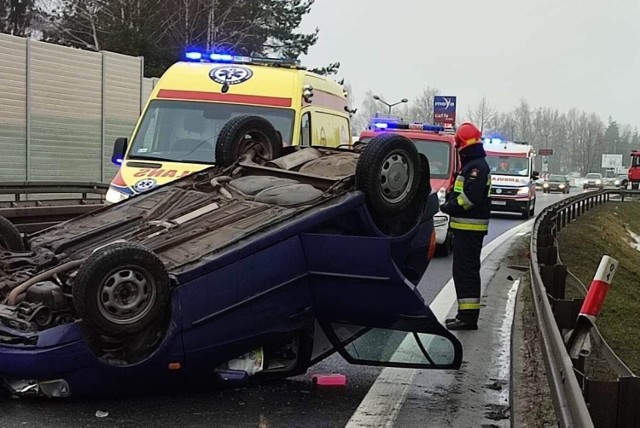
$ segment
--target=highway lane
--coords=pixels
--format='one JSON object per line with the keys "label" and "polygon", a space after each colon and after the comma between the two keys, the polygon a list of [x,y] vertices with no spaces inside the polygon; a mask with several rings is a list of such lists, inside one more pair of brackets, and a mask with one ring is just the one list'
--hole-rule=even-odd
{"label": "highway lane", "polygon": [[[0,399],[0,426],[63,426],[67,427],[92,425],[119,426],[212,426],[307,427],[343,427],[356,409],[380,373],[380,368],[347,365],[339,356],[335,355],[309,369],[307,374],[291,379],[232,390],[185,394],[164,394],[160,390],[157,395],[142,398],[123,400],[60,401]],[[451,257],[434,259],[419,287],[426,299],[430,302],[451,277]],[[485,245],[508,230],[524,221],[518,216],[496,214],[492,219]],[[349,380],[346,388],[323,388],[314,386],[310,377],[315,373],[330,373],[335,372],[345,374]],[[567,195],[545,194],[538,192],[536,214],[545,207],[560,200]],[[108,416],[101,418],[96,417],[96,411],[108,412]]]}

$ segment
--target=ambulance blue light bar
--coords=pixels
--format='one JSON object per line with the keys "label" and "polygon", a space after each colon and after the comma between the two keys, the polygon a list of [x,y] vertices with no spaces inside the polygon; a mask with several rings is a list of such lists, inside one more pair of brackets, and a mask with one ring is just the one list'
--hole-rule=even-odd
{"label": "ambulance blue light bar", "polygon": [[423,123],[405,123],[398,121],[382,121],[374,119],[371,125],[372,129],[377,130],[406,130],[421,131],[438,132],[442,132],[446,129],[442,126]]}
{"label": "ambulance blue light bar", "polygon": [[199,61],[203,58],[203,54],[201,52],[191,51],[185,53],[185,59],[192,61]]}
{"label": "ambulance blue light bar", "polygon": [[500,144],[504,142],[506,142],[500,138],[492,137],[493,138],[485,137],[482,141],[486,144]]}
{"label": "ambulance blue light bar", "polygon": [[226,53],[216,53],[218,52],[207,53],[195,50],[185,52],[184,57],[185,60],[191,62],[220,62],[242,64],[270,65],[293,66],[300,67],[300,61],[295,59],[285,59],[261,57],[240,56],[236,56]]}

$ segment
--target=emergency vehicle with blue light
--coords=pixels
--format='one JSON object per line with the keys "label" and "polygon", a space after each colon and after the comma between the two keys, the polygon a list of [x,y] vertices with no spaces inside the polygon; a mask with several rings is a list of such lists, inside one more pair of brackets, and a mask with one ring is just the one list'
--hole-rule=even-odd
{"label": "emergency vehicle with blue light", "polygon": [[492,211],[520,213],[524,219],[528,219],[535,214],[536,194],[535,180],[539,179],[539,172],[533,171],[535,151],[530,144],[503,140],[499,138],[483,138],[483,145],[487,155],[486,160],[491,169],[491,189],[490,194]]}
{"label": "emergency vehicle with blue light", "polygon": [[[406,137],[414,142],[419,153],[425,155],[429,162],[431,177],[430,182],[432,191],[437,192],[441,205],[445,202],[446,195],[452,190],[457,171],[460,167],[460,161],[455,147],[454,130],[437,125],[422,123],[408,123],[397,117],[373,117],[367,129],[360,134],[359,142],[365,143],[382,133],[395,133]],[[449,228],[449,215],[439,211],[434,217],[434,225],[436,233],[436,254],[442,256],[450,256],[453,246],[452,233]]]}
{"label": "emergency vehicle with blue light", "polygon": [[184,60],[171,66],[158,81],[151,94],[130,139],[117,138],[111,160],[120,168],[110,186],[106,198],[109,203],[114,203],[216,164],[217,140],[224,126],[233,121],[235,127],[243,125],[237,122],[258,116],[268,120],[274,128],[283,144],[260,148],[267,157],[279,157],[282,146],[309,145],[327,147],[351,146],[350,116],[344,87],[335,81],[306,70],[295,60],[248,57],[192,51],[185,54]]}

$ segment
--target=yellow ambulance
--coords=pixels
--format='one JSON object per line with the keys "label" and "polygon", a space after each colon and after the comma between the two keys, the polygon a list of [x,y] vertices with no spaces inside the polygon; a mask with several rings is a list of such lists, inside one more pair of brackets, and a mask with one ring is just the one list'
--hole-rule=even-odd
{"label": "yellow ambulance", "polygon": [[266,58],[242,57],[213,53],[187,52],[184,60],[171,66],[159,80],[153,90],[130,139],[118,138],[115,143],[112,161],[120,167],[109,188],[106,199],[110,203],[116,203],[129,197],[216,164],[216,144],[224,127],[234,121],[256,116],[269,120],[284,145],[305,145],[335,147],[351,145],[350,115],[343,86],[330,79],[305,70],[297,61]]}

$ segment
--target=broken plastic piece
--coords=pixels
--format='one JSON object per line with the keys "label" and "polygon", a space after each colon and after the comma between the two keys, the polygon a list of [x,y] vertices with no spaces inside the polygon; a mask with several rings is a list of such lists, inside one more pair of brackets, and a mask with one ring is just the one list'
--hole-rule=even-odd
{"label": "broken plastic piece", "polygon": [[346,386],[347,382],[346,376],[342,374],[317,374],[312,377],[313,383],[322,386]]}
{"label": "broken plastic piece", "polygon": [[109,416],[109,412],[106,412],[98,410],[95,415],[98,418],[104,418]]}
{"label": "broken plastic piece", "polygon": [[244,371],[250,376],[264,370],[264,353],[262,348],[260,348],[229,361],[227,364],[228,369],[232,371]]}

